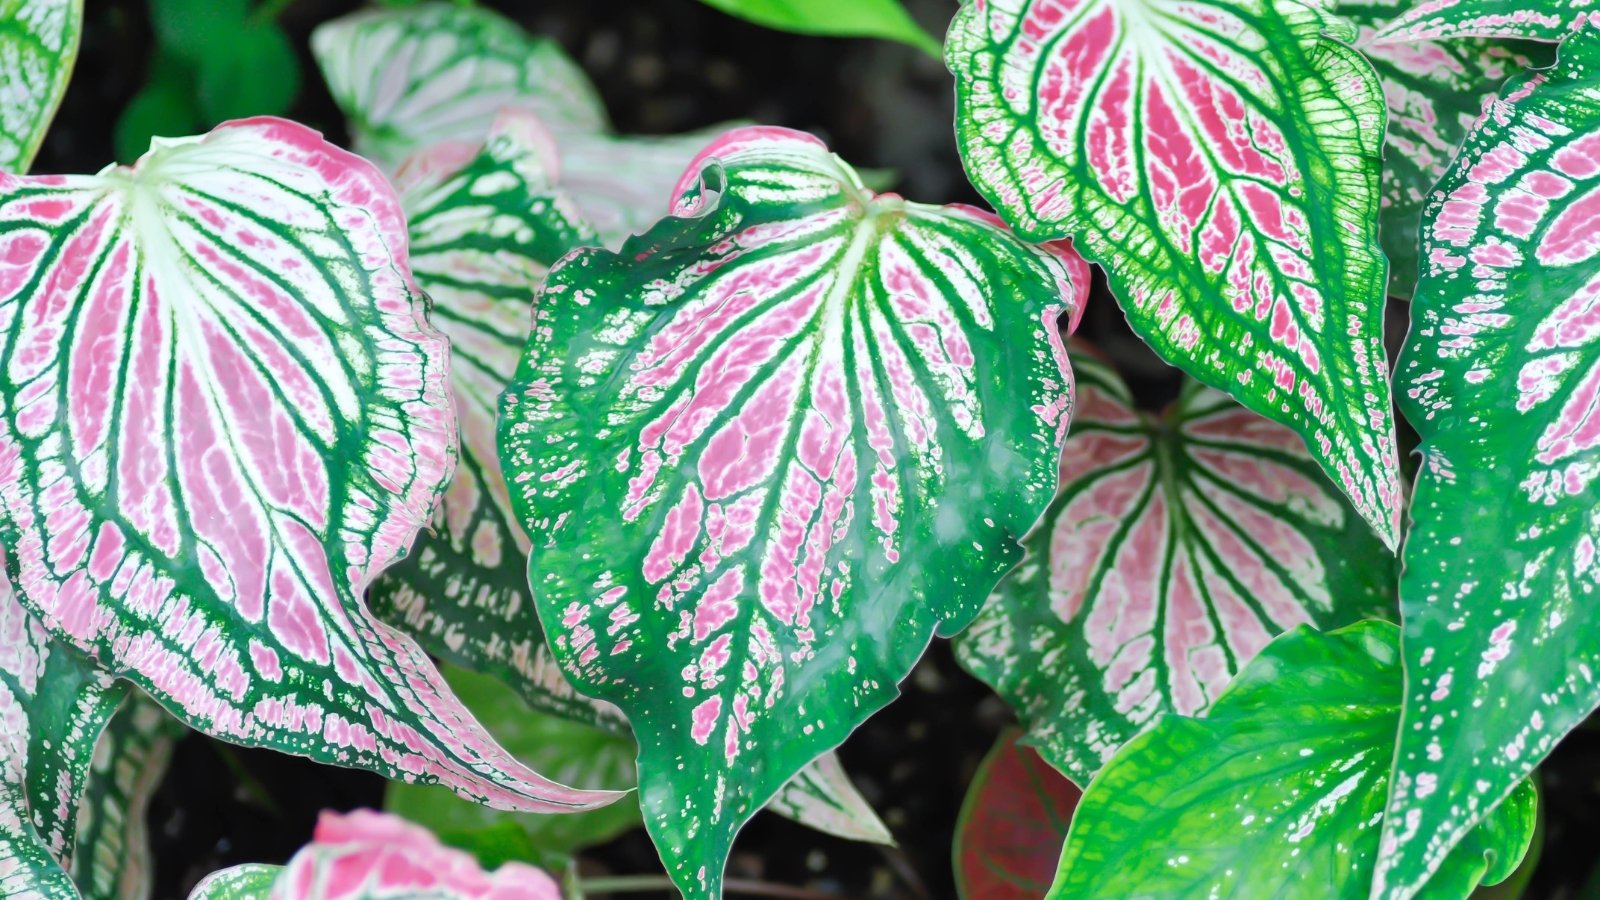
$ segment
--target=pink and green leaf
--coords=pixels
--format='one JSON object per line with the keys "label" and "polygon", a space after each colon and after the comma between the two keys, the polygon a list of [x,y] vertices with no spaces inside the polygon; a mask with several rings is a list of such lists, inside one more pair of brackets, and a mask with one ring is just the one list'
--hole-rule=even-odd
{"label": "pink and green leaf", "polygon": [[[1202,718],[1168,715],[1126,745],[1096,777],[1077,806],[1049,898],[1256,896],[1282,898],[1367,900],[1378,855],[1379,831],[1403,692],[1399,628],[1387,622],[1366,621],[1324,635],[1304,625],[1277,638],[1243,669]],[[1466,898],[1478,884],[1493,884],[1510,876],[1530,844],[1536,820],[1534,789],[1525,781],[1447,860],[1429,887],[1429,898]]]}
{"label": "pink and green leaf", "polygon": [[426,300],[406,268],[406,228],[397,198],[377,169],[292,123],[262,118],[225,125],[205,137],[160,143],[135,166],[82,177],[0,178],[0,471],[0,532],[19,599],[58,638],[143,688],[192,727],[233,742],[278,749],[407,780],[444,783],[478,800],[511,807],[568,810],[604,804],[612,795],[569,790],[525,769],[497,746],[449,692],[421,648],[369,614],[361,598],[375,575],[406,552],[455,466],[455,432],[447,385],[448,344],[426,321]]}
{"label": "pink and green leaf", "polygon": [[1600,31],[1588,27],[1563,42],[1555,68],[1515,79],[1488,108],[1424,212],[1423,271],[1412,306],[1412,326],[1400,363],[1401,410],[1419,432],[1421,457],[1400,591],[1407,679],[1404,714],[1376,897],[1408,896],[1419,890],[1452,846],[1543,759],[1556,742],[1600,703],[1592,673],[1600,664],[1595,640],[1600,491],[1600,428],[1594,401],[1600,381],[1600,336],[1595,313],[1600,261],[1594,218],[1600,184]]}
{"label": "pink and green leaf", "polygon": [[1081,796],[1081,790],[1020,741],[1021,733],[1013,729],[1004,732],[974,774],[957,821],[954,851],[956,885],[962,900],[1037,900],[1044,897],[1053,879],[1073,814]]}
{"label": "pink and green leaf", "polygon": [[1452,0],[1424,0],[1410,5],[1405,12],[1383,27],[1374,38],[1378,42],[1404,45],[1416,42],[1469,38],[1523,39],[1555,42],[1586,23],[1593,14],[1589,0]]}
{"label": "pink and green leaf", "polygon": [[65,92],[76,58],[81,35],[83,0],[0,0],[0,91],[0,172],[26,173]]}
{"label": "pink and green leaf", "polygon": [[134,690],[108,724],[95,747],[87,781],[78,804],[75,848],[70,859],[70,872],[85,900],[144,900],[151,896],[153,864],[146,819],[149,803],[165,775],[174,745],[188,731],[145,694]]}
{"label": "pink and green leaf", "polygon": [[312,36],[312,49],[335,101],[347,116],[356,151],[391,169],[412,154],[443,141],[481,142],[503,109],[527,106],[554,130],[596,133],[607,129],[607,117],[599,96],[583,71],[551,39],[530,37],[517,25],[489,9],[435,1],[405,8],[364,10],[320,25]]}
{"label": "pink and green leaf", "polygon": [[515,505],[533,542],[529,576],[556,657],[579,690],[621,706],[640,741],[641,797],[648,827],[679,886],[692,897],[715,896],[733,833],[796,773],[888,701],[935,631],[950,634],[969,622],[1053,492],[1071,393],[1055,320],[1080,303],[1071,250],[1025,245],[985,215],[964,207],[930,207],[865,192],[852,171],[809,136],[777,129],[743,129],[708,147],[680,184],[673,217],[613,252],[581,250],[555,267],[535,307],[535,326],[514,383],[502,399],[500,446]]}
{"label": "pink and green leaf", "polygon": [[1021,236],[1034,241],[1068,237],[1103,269],[1133,328],[1163,357],[1209,386],[1229,392],[1252,411],[1292,428],[1389,547],[1398,545],[1402,501],[1382,330],[1386,268],[1376,240],[1384,99],[1377,77],[1361,55],[1335,38],[1351,36],[1349,27],[1316,4],[1279,0],[1248,4],[1209,0],[1170,7],[1137,0],[974,0],[957,12],[945,53],[957,81],[957,136],[971,181]]}
{"label": "pink and green leaf", "polygon": [[52,639],[40,623],[19,604],[5,575],[0,571],[0,897],[78,898],[66,866],[73,852],[79,796],[88,778],[96,741],[126,692],[126,685],[115,683],[85,658]]}
{"label": "pink and green leaf", "polygon": [[1336,11],[1359,29],[1356,45],[1374,67],[1382,83],[1389,114],[1381,185],[1382,207],[1378,234],[1389,263],[1389,294],[1410,298],[1417,278],[1421,210],[1433,186],[1452,161],[1488,98],[1494,94],[1506,78],[1531,67],[1547,66],[1555,57],[1551,45],[1528,41],[1474,38],[1386,43],[1375,40],[1376,32],[1409,5],[1405,0],[1370,0],[1338,3]]}
{"label": "pink and green leaf", "polygon": [[1120,747],[1164,713],[1202,714],[1241,668],[1276,634],[1305,622],[1332,628],[1371,615],[1394,617],[1395,562],[1317,465],[1293,431],[1247,411],[1220,392],[1187,381],[1177,401],[1159,416],[1136,410],[1128,389],[1110,366],[1080,344],[1071,345],[1078,392],[1072,430],[1063,453],[1060,493],[1026,543],[1027,557],[1003,580],[971,628],[955,640],[959,660],[1014,708],[1045,759],[1083,786]]}
{"label": "pink and green leaf", "polygon": [[486,874],[469,854],[443,846],[430,832],[395,816],[363,810],[342,814],[323,812],[310,844],[298,851],[283,868],[250,864],[218,872],[198,884],[189,900],[378,900],[382,898],[410,897],[446,900],[561,900],[561,889],[545,872],[523,863],[509,862]]}

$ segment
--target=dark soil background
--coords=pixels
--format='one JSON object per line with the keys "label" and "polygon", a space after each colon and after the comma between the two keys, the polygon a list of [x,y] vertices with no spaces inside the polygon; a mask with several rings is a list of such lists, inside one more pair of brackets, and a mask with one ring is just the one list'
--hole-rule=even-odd
{"label": "dark soil background", "polygon": [[[486,4],[559,41],[596,81],[620,132],[669,134],[739,118],[814,131],[856,166],[895,170],[900,193],[919,201],[981,203],[962,174],[952,135],[952,82],[941,62],[908,47],[881,41],[816,38],[773,32],[733,19],[692,0],[498,0]],[[822,895],[855,898],[954,898],[949,849],[963,792],[979,761],[1011,716],[988,690],[957,667],[947,645],[938,641],[903,686],[904,696],[859,729],[840,751],[845,765],[900,842],[893,850],[833,839],[764,812],[749,824],[736,845],[727,874],[813,889]],[[318,810],[381,806],[384,782],[376,776],[264,751],[237,749],[192,734],[181,743],[150,813],[158,898],[182,898],[205,873],[240,862],[283,862],[308,839]],[[118,113],[146,80],[153,41],[144,0],[86,0],[88,23],[76,75],[34,171],[93,173],[114,159],[112,129]],[[1600,897],[1600,732],[1592,724],[1575,731],[1540,770],[1546,830],[1541,862],[1527,897]],[[1134,338],[1100,284],[1079,329],[1115,359],[1143,402],[1156,407],[1175,394],[1176,377]],[[359,6],[350,0],[294,0],[279,16],[301,53],[302,87],[291,116],[342,142],[345,128],[305,49],[313,26]],[[638,830],[584,856],[587,873],[654,874],[662,870],[648,839]],[[909,0],[908,7],[938,36],[954,10],[955,0]],[[1392,345],[1403,335],[1403,307],[1391,319]]]}

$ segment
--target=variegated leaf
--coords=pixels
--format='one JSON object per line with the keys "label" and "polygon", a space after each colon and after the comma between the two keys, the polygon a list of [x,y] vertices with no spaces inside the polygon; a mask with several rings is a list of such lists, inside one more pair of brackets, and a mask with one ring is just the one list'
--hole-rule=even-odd
{"label": "variegated leaf", "polygon": [[1406,12],[1381,29],[1376,37],[1376,41],[1397,44],[1469,37],[1506,38],[1558,41],[1600,10],[1593,0],[1447,0],[1424,0],[1410,5]]}
{"label": "variegated leaf", "polygon": [[312,35],[311,47],[335,100],[348,117],[355,150],[386,167],[394,167],[411,154],[441,141],[481,142],[499,113],[507,107],[529,106],[552,128],[590,133],[606,130],[607,117],[596,90],[582,71],[552,40],[532,37],[498,14],[484,8],[434,1],[409,7],[365,10],[320,25]]}
{"label": "variegated leaf", "polygon": [[126,692],[126,684],[116,683],[80,655],[51,639],[41,624],[18,603],[4,573],[0,571],[0,896],[11,898],[31,897],[76,899],[78,895],[63,863],[72,855],[78,797],[86,781],[96,741]]}
{"label": "variegated leaf", "polygon": [[1382,201],[1379,236],[1389,263],[1389,294],[1410,298],[1417,278],[1420,217],[1426,196],[1453,159],[1486,101],[1507,77],[1531,67],[1546,67],[1554,58],[1554,47],[1536,42],[1471,38],[1384,43],[1373,40],[1377,31],[1410,4],[1405,0],[1365,0],[1337,4],[1338,13],[1358,27],[1357,45],[1380,76],[1389,112],[1381,187]]}
{"label": "variegated leaf", "polygon": [[217,872],[200,883],[190,895],[190,900],[380,900],[384,898],[424,898],[436,900],[561,900],[560,888],[545,872],[521,863],[509,862],[486,874],[469,854],[442,846],[428,831],[395,816],[362,810],[344,814],[323,812],[311,841],[282,868],[251,864]]}
{"label": "variegated leaf", "polygon": [[829,752],[817,758],[782,787],[765,808],[773,812],[822,832],[846,839],[894,846],[895,842],[891,833],[853,783],[836,754]]}
{"label": "variegated leaf", "polygon": [[81,34],[83,0],[0,0],[0,172],[25,172],[29,168],[67,86],[76,57]]}
{"label": "variegated leaf", "polygon": [[974,774],[960,811],[953,850],[957,890],[963,900],[1037,900],[1045,894],[1052,881],[1072,816],[1081,795],[1079,788],[1042,760],[1034,750],[1020,743],[1021,733],[1011,728],[1001,736]]}
{"label": "variegated leaf", "polygon": [[1054,490],[1056,458],[1069,407],[1068,376],[1055,318],[1079,303],[1067,249],[1032,248],[969,207],[927,207],[864,191],[852,171],[811,137],[778,129],[743,129],[708,147],[680,185],[672,217],[615,253],[582,250],[555,267],[535,308],[535,327],[515,381],[502,400],[500,445],[515,504],[534,543],[529,576],[557,658],[579,689],[621,706],[638,736],[645,820],[677,883],[692,897],[716,895],[732,834],[788,780],[890,699],[935,630],[951,633],[968,622]]}
{"label": "variegated leaf", "polygon": [[[1253,897],[1366,900],[1372,878],[1402,692],[1399,628],[1387,622],[1365,621],[1324,635],[1304,625],[1277,638],[1241,671],[1202,719],[1169,715],[1125,746],[1090,784],[1077,807],[1049,899],[1133,897]],[[1430,899],[1466,898],[1479,883],[1493,884],[1510,876],[1530,844],[1536,821],[1534,789],[1526,781],[1449,859],[1429,888]]]}
{"label": "variegated leaf", "polygon": [[133,691],[109,723],[94,750],[87,783],[78,804],[76,847],[69,862],[72,876],[86,900],[143,900],[150,897],[153,868],[146,821],[148,804],[165,775],[173,747],[187,730],[144,693]]}
{"label": "variegated leaf", "polygon": [[955,641],[959,660],[1013,706],[1045,758],[1082,786],[1121,746],[1163,713],[1202,714],[1238,670],[1279,632],[1308,621],[1324,628],[1350,623],[1370,614],[1393,617],[1396,563],[1316,465],[1295,433],[1242,408],[1221,393],[1188,381],[1176,402],[1159,416],[1137,411],[1127,388],[1109,366],[1079,344],[1071,346],[1078,393],[1071,434],[1063,451],[1061,492],[1026,543],[1028,556],[1004,579],[972,627]]}
{"label": "variegated leaf", "polygon": [[1133,327],[1161,356],[1210,386],[1230,392],[1253,411],[1292,428],[1389,547],[1398,545],[1401,494],[1382,330],[1386,270],[1376,241],[1383,96],[1376,77],[1361,55],[1328,35],[1347,36],[1350,29],[1316,4],[1282,0],[1243,4],[1220,0],[972,0],[957,13],[945,50],[957,83],[957,138],[972,182],[1021,235],[1034,241],[1073,236],[1088,257],[1100,262]]}
{"label": "variegated leaf", "polygon": [[377,169],[290,122],[262,119],[231,123],[202,138],[162,142],[135,166],[82,177],[0,178],[0,531],[20,600],[56,635],[146,690],[193,727],[237,743],[271,747],[409,780],[445,783],[467,796],[504,806],[564,810],[608,803],[610,795],[567,790],[524,768],[497,746],[449,693],[420,647],[370,615],[360,599],[373,577],[402,554],[425,522],[454,464],[454,423],[446,387],[447,344],[425,319],[426,302],[405,267],[406,229],[397,199]]}
{"label": "variegated leaf", "polygon": [[605,246],[618,249],[628,237],[643,233],[670,212],[665,202],[683,170],[709,142],[734,126],[728,125],[672,136],[657,137],[586,134],[563,135],[557,140],[561,151],[560,188],[569,194],[598,232]]}
{"label": "variegated leaf", "polygon": [[1400,364],[1401,409],[1419,432],[1422,461],[1412,507],[1413,528],[1405,545],[1401,600],[1405,631],[1406,703],[1376,896],[1395,897],[1416,893],[1450,848],[1600,702],[1597,591],[1596,541],[1600,541],[1600,413],[1595,409],[1600,382],[1600,242],[1594,220],[1600,205],[1600,31],[1588,27],[1564,42],[1554,69],[1514,80],[1488,110],[1435,192],[1424,216],[1423,271],[1412,306],[1412,327]]}

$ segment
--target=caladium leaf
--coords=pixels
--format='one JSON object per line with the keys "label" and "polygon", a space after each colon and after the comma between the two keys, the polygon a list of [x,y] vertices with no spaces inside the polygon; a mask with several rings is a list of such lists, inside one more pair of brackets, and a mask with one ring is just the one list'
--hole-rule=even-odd
{"label": "caladium leaf", "polygon": [[323,24],[314,31],[310,45],[334,98],[349,119],[355,150],[389,168],[419,150],[444,140],[481,141],[500,112],[507,107],[529,106],[553,128],[586,132],[605,131],[608,121],[597,92],[579,67],[553,41],[529,36],[514,23],[482,7],[437,2],[402,8],[364,10]]}
{"label": "caladium leaf", "polygon": [[900,0],[803,0],[797,3],[792,0],[702,0],[708,5],[728,13],[768,27],[804,34],[875,37],[902,42],[938,56],[941,44],[923,29],[907,11]]}
{"label": "caladium leaf", "polygon": [[1400,362],[1401,409],[1419,432],[1421,458],[1400,592],[1405,633],[1406,701],[1378,887],[1389,897],[1415,892],[1453,844],[1544,757],[1555,743],[1600,703],[1592,673],[1600,664],[1593,599],[1600,576],[1594,549],[1600,538],[1600,435],[1593,403],[1600,374],[1600,334],[1594,314],[1600,255],[1591,216],[1600,188],[1600,32],[1587,28],[1565,41],[1554,69],[1514,80],[1492,104],[1436,190],[1424,216],[1423,271],[1412,307],[1412,327]]}
{"label": "caladium leaf", "polygon": [[537,303],[529,348],[502,402],[500,446],[515,505],[534,543],[529,578],[556,657],[580,690],[621,706],[637,734],[645,821],[679,886],[692,897],[715,895],[734,831],[793,775],[890,699],[934,632],[952,633],[970,621],[993,582],[1021,553],[1015,542],[1048,503],[1069,403],[1069,380],[1055,319],[1079,303],[1070,248],[1033,248],[969,207],[927,207],[864,191],[851,170],[808,135],[759,127],[731,132],[705,150],[679,187],[674,217],[613,252],[582,250],[555,266]]}
{"label": "caladium leaf", "polygon": [[360,599],[373,577],[402,554],[427,518],[454,464],[454,423],[446,388],[447,344],[424,320],[426,301],[405,267],[406,232],[398,202],[378,170],[293,123],[263,118],[225,125],[203,138],[161,143],[135,166],[87,177],[0,178],[0,531],[20,601],[55,635],[146,690],[190,725],[220,738],[374,770],[394,778],[444,783],[477,800],[514,807],[566,810],[607,803],[612,796],[565,789],[524,768],[498,747],[449,693],[417,644],[371,616]]}
{"label": "caladium leaf", "polygon": [[1327,628],[1376,614],[1393,617],[1396,565],[1337,489],[1328,482],[1294,432],[1245,410],[1220,392],[1187,381],[1178,400],[1159,416],[1136,411],[1128,389],[1113,370],[1081,344],[1071,348],[1078,389],[1072,429],[1063,454],[1061,490],[1038,528],[1025,541],[1028,557],[1003,580],[973,626],[955,641],[959,661],[1015,708],[1044,757],[1082,786],[1122,745],[1164,712],[1203,713],[1239,669],[1278,633],[1307,621]]}
{"label": "caladium leaf", "polygon": [[1316,4],[1279,0],[1244,5],[1216,0],[1174,6],[1137,0],[1093,0],[1070,9],[1055,0],[991,0],[967,3],[957,14],[946,43],[946,59],[957,79],[957,139],[972,182],[1021,235],[1034,241],[1073,236],[1089,258],[1100,262],[1133,327],[1158,353],[1202,382],[1235,395],[1247,408],[1298,431],[1320,463],[1389,547],[1398,545],[1401,494],[1382,329],[1386,274],[1376,240],[1383,96],[1376,77],[1359,53],[1327,35],[1349,36],[1349,28]]}
{"label": "caladium leaf", "polygon": [[1426,197],[1455,155],[1482,108],[1507,77],[1531,67],[1546,67],[1555,57],[1553,46],[1535,42],[1470,38],[1449,40],[1386,43],[1374,40],[1378,30],[1409,5],[1405,0],[1366,0],[1362,2],[1339,2],[1336,10],[1360,29],[1356,45],[1371,63],[1381,79],[1389,115],[1381,186],[1382,202],[1379,236],[1389,263],[1389,294],[1410,298],[1417,277],[1420,216]]}
{"label": "caladium leaf", "polygon": [[77,893],[63,863],[72,855],[78,797],[86,781],[95,742],[125,694],[126,686],[96,669],[90,661],[52,639],[16,599],[10,583],[0,571],[0,897],[77,898]]}
{"label": "caladium leaf", "polygon": [[707,144],[733,126],[718,126],[680,135],[655,137],[584,134],[563,135],[559,140],[561,152],[560,185],[593,224],[605,246],[617,249],[628,237],[642,233],[670,212],[665,202],[685,168]]}
{"label": "caladium leaf", "polygon": [[853,783],[836,754],[831,752],[821,755],[793,777],[773,798],[766,808],[773,812],[822,832],[846,839],[894,846],[895,842],[891,833]]}
{"label": "caladium leaf", "polygon": [[[1201,719],[1169,715],[1124,747],[1087,788],[1075,812],[1050,897],[1229,896],[1366,900],[1371,882],[1402,694],[1398,627],[1369,620],[1325,635],[1304,626],[1278,637],[1247,666]],[[1429,898],[1464,898],[1479,884],[1507,878],[1528,847],[1535,827],[1535,794],[1526,781],[1467,843],[1454,852],[1429,886]]]}
{"label": "caladium leaf", "polygon": [[317,823],[312,842],[295,854],[284,868],[251,864],[215,873],[199,884],[189,897],[193,900],[377,900],[381,898],[412,897],[436,900],[490,900],[497,897],[524,900],[561,900],[561,890],[546,872],[514,861],[486,874],[468,854],[442,846],[428,831],[392,815],[359,810],[346,814],[324,812]]}
{"label": "caladium leaf", "polygon": [[1378,41],[1397,44],[1467,37],[1510,38],[1557,41],[1589,19],[1594,13],[1590,0],[1493,0],[1427,0],[1414,4],[1382,29],[1376,37]]}
{"label": "caladium leaf", "polygon": [[954,851],[956,886],[963,900],[1036,900],[1044,896],[1054,877],[1064,840],[1082,791],[1019,741],[1021,733],[1013,729],[1003,733],[972,778],[957,821]]}
{"label": "caladium leaf", "polygon": [[77,54],[82,24],[82,0],[0,0],[0,73],[4,73],[0,86],[0,172],[25,172],[29,168],[65,91]]}
{"label": "caladium leaf", "polygon": [[165,776],[174,745],[188,731],[145,694],[133,690],[104,731],[95,748],[76,823],[76,846],[70,861],[71,875],[86,900],[143,900],[151,895],[153,865],[148,838],[147,817],[149,802]]}

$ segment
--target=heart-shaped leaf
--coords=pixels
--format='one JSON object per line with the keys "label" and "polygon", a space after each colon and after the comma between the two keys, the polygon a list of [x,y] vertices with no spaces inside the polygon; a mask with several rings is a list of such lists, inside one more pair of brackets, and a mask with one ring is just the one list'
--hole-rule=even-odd
{"label": "heart-shaped leaf", "polygon": [[312,35],[312,49],[335,100],[348,117],[356,151],[389,168],[416,152],[441,141],[481,141],[498,115],[508,107],[528,106],[553,128],[593,133],[607,129],[606,113],[591,82],[552,40],[531,37],[514,23],[487,9],[435,1],[406,8],[365,10],[320,25]]}
{"label": "heart-shaped leaf", "polygon": [[852,171],[809,136],[778,129],[742,129],[708,147],[683,181],[674,204],[679,214],[613,252],[581,250],[554,268],[538,301],[528,350],[502,402],[500,444],[514,503],[533,542],[529,576],[555,655],[580,690],[622,707],[640,742],[641,796],[648,826],[681,889],[693,897],[716,895],[731,836],[793,775],[890,699],[934,632],[952,633],[969,622],[1053,492],[1057,453],[1067,422],[1069,380],[1055,319],[1079,304],[1070,249],[1024,245],[987,216],[965,207],[928,207],[865,191]]}
{"label": "heart-shaped leaf", "polygon": [[1599,703],[1596,593],[1600,580],[1595,547],[1600,538],[1600,433],[1594,399],[1600,387],[1600,331],[1596,317],[1600,259],[1593,214],[1600,200],[1600,33],[1591,27],[1564,42],[1554,69],[1514,80],[1492,104],[1436,190],[1424,216],[1423,272],[1412,307],[1412,327],[1400,362],[1401,409],[1419,432],[1421,457],[1401,585],[1408,687],[1379,884],[1386,897],[1414,893],[1455,843]]}
{"label": "heart-shaped leaf", "polygon": [[455,438],[446,380],[447,344],[425,320],[426,301],[405,267],[406,230],[397,199],[377,169],[292,123],[266,119],[226,124],[204,138],[161,143],[136,166],[83,177],[0,178],[0,532],[20,600],[56,635],[142,687],[194,728],[237,743],[275,748],[402,779],[444,783],[469,797],[509,807],[567,810],[608,803],[610,795],[568,790],[524,768],[497,746],[449,693],[421,648],[368,613],[360,598],[375,575],[405,552],[453,470]]}
{"label": "heart-shaped leaf", "polygon": [[1176,5],[1139,0],[1094,0],[1069,7],[1054,0],[991,0],[963,5],[951,27],[945,54],[957,81],[957,139],[972,182],[1021,235],[1035,241],[1072,236],[1088,257],[1101,263],[1133,327],[1160,355],[1204,383],[1232,394],[1251,410],[1292,428],[1389,547],[1398,545],[1401,496],[1382,329],[1386,271],[1376,240],[1384,98],[1376,77],[1361,55],[1328,35],[1348,35],[1349,28],[1315,4],[1284,0],[1247,4],[1212,0]]}
{"label": "heart-shaped leaf", "polygon": [[[1201,719],[1169,715],[1126,745],[1090,784],[1076,810],[1050,898],[1246,896],[1366,900],[1372,878],[1402,692],[1398,627],[1370,620],[1324,635],[1304,626],[1278,637],[1247,666]],[[1526,782],[1453,854],[1429,886],[1429,898],[1465,898],[1478,883],[1491,884],[1510,876],[1530,844],[1535,825],[1535,794]]]}
{"label": "heart-shaped leaf", "polygon": [[1031,748],[1019,744],[1020,732],[1011,729],[1002,735],[974,774],[957,821],[954,854],[957,889],[964,900],[1036,900],[1044,896],[1053,879],[1070,822],[1082,791],[1041,759]]}
{"label": "heart-shaped leaf", "polygon": [[77,54],[81,33],[83,0],[0,0],[0,72],[5,82],[0,87],[0,172],[24,172],[28,170],[66,89]]}
{"label": "heart-shaped leaf", "polygon": [[78,898],[66,868],[76,834],[77,798],[86,781],[96,741],[126,692],[126,686],[97,671],[91,662],[51,639],[42,626],[16,600],[9,581],[0,571],[0,897]]}
{"label": "heart-shaped leaf", "polygon": [[70,871],[85,900],[142,900],[151,896],[153,867],[146,820],[149,802],[166,774],[173,747],[187,730],[144,693],[133,691],[106,727],[94,750],[88,778],[80,800],[76,827],[77,843],[70,860]]}
{"label": "heart-shaped leaf", "polygon": [[1427,195],[1453,159],[1487,99],[1507,77],[1531,67],[1544,67],[1554,60],[1554,48],[1543,43],[1473,38],[1385,43],[1374,40],[1377,30],[1393,19],[1405,0],[1367,0],[1338,3],[1337,12],[1358,27],[1357,45],[1379,75],[1389,111],[1381,187],[1382,201],[1379,236],[1390,265],[1389,294],[1404,298],[1411,297],[1417,276],[1420,217]]}
{"label": "heart-shaped leaf", "polygon": [[1493,38],[1522,38],[1555,42],[1588,20],[1593,13],[1584,10],[1588,3],[1568,0],[1426,0],[1414,4],[1380,31],[1376,39],[1382,42],[1404,45],[1415,42],[1470,37]]}
{"label": "heart-shaped leaf", "polygon": [[1016,711],[1046,759],[1082,786],[1122,745],[1164,712],[1197,715],[1205,710],[1239,669],[1278,633],[1307,621],[1325,627],[1348,624],[1370,614],[1394,616],[1395,562],[1324,475],[1293,431],[1247,411],[1219,392],[1187,381],[1178,400],[1159,416],[1137,411],[1121,378],[1084,346],[1072,345],[1078,400],[1063,458],[1061,490],[1038,529],[1024,542],[1029,554],[1001,583],[973,626],[956,640],[957,656],[968,670],[991,685]]}
{"label": "heart-shaped leaf", "polygon": [[468,854],[442,846],[428,831],[391,815],[359,810],[346,814],[324,812],[317,823],[312,842],[297,852],[285,867],[246,865],[215,873],[197,885],[189,900],[330,900],[377,900],[381,898],[412,897],[433,900],[561,900],[561,890],[545,872],[522,863],[510,862],[486,874]]}

